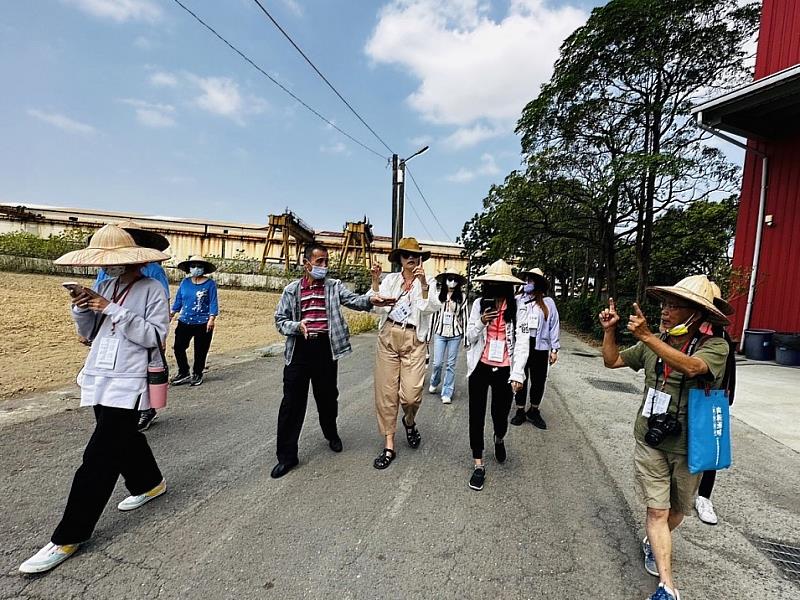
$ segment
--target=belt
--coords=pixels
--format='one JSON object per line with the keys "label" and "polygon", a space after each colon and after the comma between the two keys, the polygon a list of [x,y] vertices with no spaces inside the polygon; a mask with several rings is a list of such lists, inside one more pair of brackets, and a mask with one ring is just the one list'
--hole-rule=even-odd
{"label": "belt", "polygon": [[307,339],[309,340],[313,340],[325,337],[328,337],[328,332],[312,332],[314,331],[307,333]]}
{"label": "belt", "polygon": [[416,329],[416,326],[412,324],[403,323],[392,320],[387,318],[387,321],[395,326],[396,326],[404,328],[408,328],[414,330]]}

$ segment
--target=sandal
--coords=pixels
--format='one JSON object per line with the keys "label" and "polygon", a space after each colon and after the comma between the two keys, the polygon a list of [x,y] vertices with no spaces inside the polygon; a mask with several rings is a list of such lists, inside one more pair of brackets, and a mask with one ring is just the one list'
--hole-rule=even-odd
{"label": "sandal", "polygon": [[418,448],[421,442],[421,436],[416,426],[416,423],[410,426],[406,424],[404,416],[401,419],[403,425],[406,431],[407,442],[412,449]]}
{"label": "sandal", "polygon": [[381,470],[386,469],[392,462],[395,458],[396,454],[394,450],[388,448],[384,448],[377,458],[375,459],[373,464],[374,468]]}

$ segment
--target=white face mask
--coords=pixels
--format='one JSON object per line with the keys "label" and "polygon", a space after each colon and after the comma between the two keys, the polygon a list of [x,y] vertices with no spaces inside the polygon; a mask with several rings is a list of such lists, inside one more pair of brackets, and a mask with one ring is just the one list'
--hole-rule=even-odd
{"label": "white face mask", "polygon": [[449,289],[454,289],[457,285],[457,281],[453,279],[447,279],[446,284]]}
{"label": "white face mask", "polygon": [[197,267],[191,267],[189,270],[189,274],[193,277],[199,277],[203,275],[204,271],[203,267],[195,266]]}
{"label": "white face mask", "polygon": [[112,278],[114,277],[118,277],[124,274],[126,270],[126,266],[110,266],[104,268],[105,272],[107,276]]}

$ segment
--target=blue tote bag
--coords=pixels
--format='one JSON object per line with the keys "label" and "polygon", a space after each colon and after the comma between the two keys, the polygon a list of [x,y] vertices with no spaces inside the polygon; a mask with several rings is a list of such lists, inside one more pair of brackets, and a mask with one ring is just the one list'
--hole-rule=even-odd
{"label": "blue tote bag", "polygon": [[718,470],[730,467],[732,459],[729,402],[725,390],[713,390],[702,388],[694,388],[689,390],[688,419],[688,466],[690,473],[694,474],[709,470]]}

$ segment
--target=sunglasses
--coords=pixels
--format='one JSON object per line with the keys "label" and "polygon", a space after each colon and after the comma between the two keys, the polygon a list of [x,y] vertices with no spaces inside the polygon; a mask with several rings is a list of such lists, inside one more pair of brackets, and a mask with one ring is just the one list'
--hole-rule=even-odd
{"label": "sunglasses", "polygon": [[660,305],[661,310],[675,311],[676,310],[690,308],[690,305],[681,304],[677,304],[669,302],[661,302]]}
{"label": "sunglasses", "polygon": [[417,256],[416,255],[416,254],[408,252],[400,252],[400,256],[405,259],[409,259]]}

